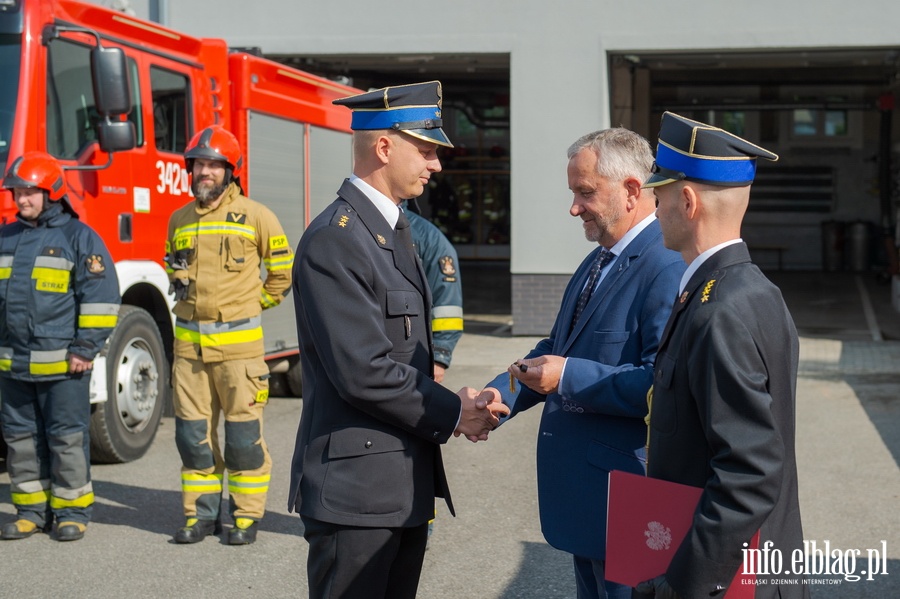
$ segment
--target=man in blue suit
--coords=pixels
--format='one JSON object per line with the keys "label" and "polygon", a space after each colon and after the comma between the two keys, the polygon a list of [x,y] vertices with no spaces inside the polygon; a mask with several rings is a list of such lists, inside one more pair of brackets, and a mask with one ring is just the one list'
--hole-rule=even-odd
{"label": "man in blue suit", "polygon": [[550,336],[488,385],[511,409],[511,417],[543,401],[544,405],[537,446],[538,488],[542,531],[550,545],[573,554],[578,598],[630,598],[630,587],[604,581],[608,472],[615,469],[644,475],[646,464],[646,395],[652,383],[657,346],[685,267],[678,254],[664,248],[652,193],[642,188],[654,160],[647,140],[621,127],[586,134],[568,149],[568,185],[574,196],[570,214],[581,219],[587,239],[600,245],[581,263],[568,285]]}

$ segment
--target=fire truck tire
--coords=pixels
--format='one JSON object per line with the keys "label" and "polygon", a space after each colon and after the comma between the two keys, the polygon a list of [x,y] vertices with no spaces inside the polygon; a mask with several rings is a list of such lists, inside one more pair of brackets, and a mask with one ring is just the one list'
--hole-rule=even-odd
{"label": "fire truck tire", "polygon": [[287,373],[287,377],[288,387],[291,393],[295,397],[302,397],[302,370],[299,356],[296,356],[290,359],[289,367]]}
{"label": "fire truck tire", "polygon": [[108,400],[94,406],[90,426],[91,453],[92,461],[102,463],[120,463],[134,460],[144,455],[154,440],[170,391],[168,380],[170,370],[161,336],[155,322],[145,310],[135,306],[124,305],[120,308],[118,322],[106,345]]}

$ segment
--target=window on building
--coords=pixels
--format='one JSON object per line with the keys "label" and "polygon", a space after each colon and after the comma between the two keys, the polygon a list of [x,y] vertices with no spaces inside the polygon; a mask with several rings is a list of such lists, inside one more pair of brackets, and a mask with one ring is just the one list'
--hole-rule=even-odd
{"label": "window on building", "polygon": [[154,121],[154,137],[157,150],[182,154],[190,137],[191,129],[189,103],[189,79],[184,75],[158,67],[151,67],[150,74]]}
{"label": "window on building", "polygon": [[794,137],[823,137],[827,138],[844,137],[848,136],[848,115],[846,110],[803,109],[793,109],[792,120],[792,132]]}
{"label": "window on building", "polygon": [[743,137],[748,136],[748,121],[747,112],[742,110],[721,110],[709,109],[711,110],[693,111],[688,117],[702,122],[718,127],[736,135]]}

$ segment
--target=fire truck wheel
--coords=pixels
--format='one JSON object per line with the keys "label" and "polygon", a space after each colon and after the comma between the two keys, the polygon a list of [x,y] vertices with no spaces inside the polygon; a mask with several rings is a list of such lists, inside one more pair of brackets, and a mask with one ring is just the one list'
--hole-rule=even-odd
{"label": "fire truck wheel", "polygon": [[302,397],[302,370],[299,356],[296,356],[290,359],[287,375],[288,388],[289,388],[292,395],[296,397]]}
{"label": "fire truck wheel", "polygon": [[106,347],[108,400],[93,407],[90,427],[91,455],[93,461],[101,463],[118,463],[132,461],[144,455],[155,437],[170,390],[168,381],[170,368],[167,361],[161,336],[154,321],[146,311],[136,306],[122,305],[119,312],[118,324],[110,336]]}

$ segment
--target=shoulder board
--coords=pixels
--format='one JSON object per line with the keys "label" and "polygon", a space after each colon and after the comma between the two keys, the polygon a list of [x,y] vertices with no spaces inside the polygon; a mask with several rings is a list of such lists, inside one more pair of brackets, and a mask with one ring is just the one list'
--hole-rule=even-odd
{"label": "shoulder board", "polygon": [[725,277],[727,271],[724,269],[717,269],[709,275],[708,279],[699,287],[698,291],[700,295],[699,301],[702,304],[713,302],[717,299],[717,294],[720,288],[720,284]]}
{"label": "shoulder board", "polygon": [[330,222],[330,225],[338,228],[350,230],[358,219],[357,213],[348,206],[342,206],[337,208]]}

